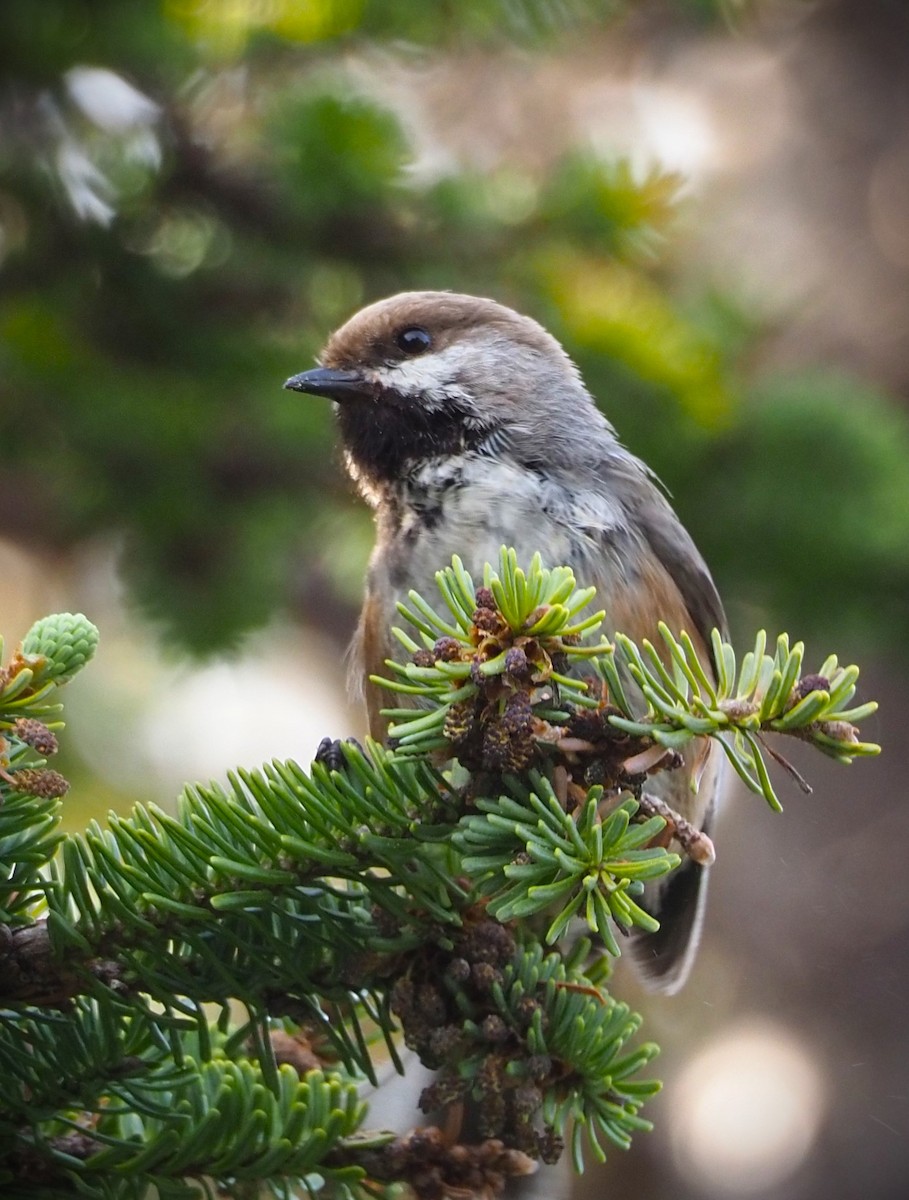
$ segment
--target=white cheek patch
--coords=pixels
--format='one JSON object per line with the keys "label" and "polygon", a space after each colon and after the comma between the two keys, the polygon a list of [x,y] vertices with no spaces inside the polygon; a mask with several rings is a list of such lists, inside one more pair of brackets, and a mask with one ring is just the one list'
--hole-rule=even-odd
{"label": "white cheek patch", "polygon": [[372,378],[382,387],[419,402],[423,408],[430,411],[441,410],[454,400],[469,409],[473,408],[471,396],[457,381],[467,360],[475,355],[470,349],[458,344],[453,344],[437,352],[431,352],[404,360],[392,366],[378,368],[371,372]]}
{"label": "white cheek patch", "polygon": [[347,470],[352,480],[368,504],[373,508],[377,508],[382,498],[382,492],[378,485],[372,483],[368,475],[364,473],[350,453],[345,450],[344,459]]}

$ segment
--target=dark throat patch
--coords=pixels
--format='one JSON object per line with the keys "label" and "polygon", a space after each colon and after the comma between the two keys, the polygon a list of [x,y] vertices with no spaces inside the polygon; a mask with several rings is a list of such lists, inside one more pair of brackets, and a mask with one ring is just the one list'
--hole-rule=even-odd
{"label": "dark throat patch", "polygon": [[484,438],[486,432],[471,425],[465,412],[454,403],[449,403],[444,410],[428,411],[417,403],[368,399],[345,401],[338,409],[338,418],[344,446],[359,471],[369,483],[385,485],[401,482],[427,461],[456,455],[475,448]]}

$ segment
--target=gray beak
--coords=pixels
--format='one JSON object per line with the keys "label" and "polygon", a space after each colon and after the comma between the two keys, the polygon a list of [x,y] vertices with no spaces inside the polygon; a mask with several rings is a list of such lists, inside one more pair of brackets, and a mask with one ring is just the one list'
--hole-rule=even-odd
{"label": "gray beak", "polygon": [[287,389],[324,397],[337,401],[356,396],[362,396],[366,389],[365,380],[356,372],[330,369],[318,367],[289,378],[283,386]]}

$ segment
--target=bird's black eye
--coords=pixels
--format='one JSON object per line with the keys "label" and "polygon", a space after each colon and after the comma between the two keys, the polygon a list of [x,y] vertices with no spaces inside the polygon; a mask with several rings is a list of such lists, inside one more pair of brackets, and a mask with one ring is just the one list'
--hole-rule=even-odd
{"label": "bird's black eye", "polygon": [[421,354],[430,348],[432,341],[431,336],[427,330],[421,327],[414,326],[403,329],[396,336],[395,340],[398,347],[406,354],[412,356]]}

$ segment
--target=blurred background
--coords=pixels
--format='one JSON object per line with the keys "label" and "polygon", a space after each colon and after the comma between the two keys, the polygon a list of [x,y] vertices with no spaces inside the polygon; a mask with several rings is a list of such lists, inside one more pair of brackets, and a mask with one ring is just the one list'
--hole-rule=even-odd
{"label": "blurred background", "polygon": [[584,1179],[576,1195],[685,1200],[904,1197],[909,1159],[909,990],[906,768],[909,529],[909,9],[902,0],[460,0],[4,0],[0,14],[0,627],[10,648],[43,613],[83,609],[103,631],[98,660],[70,689],[64,754],[68,827],[147,798],[166,804],[183,782],[279,756],[309,760],[321,736],[359,733],[362,715],[345,703],[342,657],[358,607],[372,524],[344,478],[328,408],[280,389],[285,378],[311,365],[324,336],[362,303],[407,287],[449,288],[490,295],[538,318],[563,341],[626,443],[657,470],[714,571],[742,650],[760,625],[804,639],[814,667],[831,651],[862,665],[862,696],[883,701],[863,734],[884,744],[883,758],[846,768],[793,752],[816,791],[808,798],[780,778],[785,816],[773,816],[754,796],[731,795],[721,829],[705,945],[690,985],[679,998],[651,999],[627,976],[619,983],[665,1051],[657,1066],[667,1086],[648,1111],[657,1128]]}

